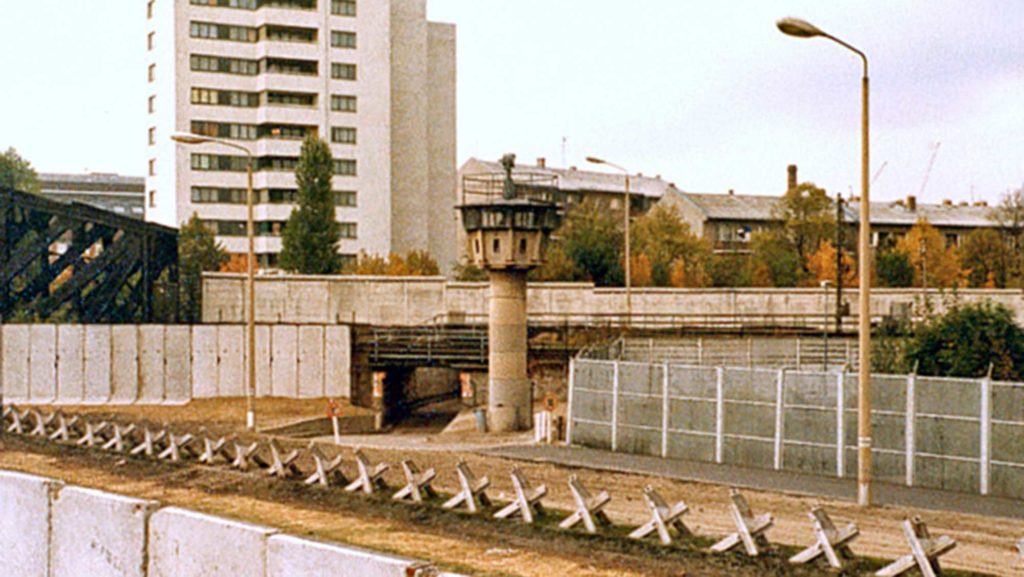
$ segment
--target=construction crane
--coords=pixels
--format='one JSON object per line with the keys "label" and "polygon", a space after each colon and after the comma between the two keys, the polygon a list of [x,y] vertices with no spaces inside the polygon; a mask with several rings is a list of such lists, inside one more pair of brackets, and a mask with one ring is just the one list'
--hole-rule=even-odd
{"label": "construction crane", "polygon": [[936,142],[932,147],[932,153],[923,180],[921,187],[918,194],[919,201],[923,196],[925,189],[930,178],[930,175],[933,169],[941,143],[942,142]]}

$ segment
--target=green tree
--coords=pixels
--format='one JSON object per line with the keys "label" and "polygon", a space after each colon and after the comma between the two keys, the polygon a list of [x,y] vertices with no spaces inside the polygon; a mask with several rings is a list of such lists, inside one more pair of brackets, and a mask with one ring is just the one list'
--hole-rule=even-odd
{"label": "green tree", "polygon": [[754,278],[754,284],[778,287],[795,287],[801,281],[803,260],[791,241],[784,231],[778,230],[768,230],[754,234],[751,242],[755,269]]}
{"label": "green tree", "polygon": [[904,288],[913,286],[914,280],[914,268],[910,258],[905,251],[891,247],[880,252],[875,259],[876,277],[876,282],[878,286],[886,288]]}
{"label": "green tree", "polygon": [[486,282],[489,277],[487,271],[477,266],[473,263],[467,260],[456,264],[453,270],[453,274],[456,281],[463,282]]}
{"label": "green tree", "polygon": [[613,213],[601,209],[593,203],[584,204],[571,212],[562,231],[564,238],[564,249],[567,256],[574,261],[583,274],[598,286],[622,286],[624,278],[622,255],[623,235],[618,220]]}
{"label": "green tree", "polygon": [[1011,250],[1004,235],[994,229],[976,229],[966,236],[959,251],[960,264],[971,287],[1005,288],[1016,256]]}
{"label": "green tree", "polygon": [[342,260],[338,250],[340,239],[340,226],[336,220],[332,186],[333,160],[328,144],[313,134],[304,140],[295,174],[298,187],[297,205],[286,224],[282,236],[282,250],[279,257],[279,264],[282,269],[299,274],[336,274],[342,269]]}
{"label": "green tree", "polygon": [[1024,288],[1024,187],[1022,187],[1004,194],[999,205],[994,208],[990,214],[990,218],[997,224],[1004,236],[1007,243],[1017,257],[1009,259],[1008,270],[1006,274],[1006,287]]}
{"label": "green tree", "polygon": [[645,255],[650,263],[652,285],[662,287],[673,286],[673,275],[677,278],[676,282],[682,282],[689,287],[700,287],[712,284],[708,268],[712,252],[710,243],[692,234],[688,224],[684,223],[675,208],[659,204],[633,223],[631,251],[635,259],[638,255]]}
{"label": "green tree", "polygon": [[36,172],[29,161],[20,156],[14,148],[10,148],[0,156],[0,189],[13,189],[18,191],[38,194],[42,189]]}
{"label": "green tree", "polygon": [[817,251],[823,242],[831,240],[835,235],[836,224],[833,203],[824,190],[811,183],[802,183],[786,192],[777,207],[773,216],[783,223],[784,236],[789,242],[793,251],[797,254],[799,261],[798,266],[800,277],[805,278],[811,275],[808,265],[809,257]]}
{"label": "green tree", "polygon": [[723,254],[719,255],[713,255],[708,264],[708,271],[711,278],[712,286],[725,288],[744,287],[752,287],[754,283],[754,268],[755,262],[749,255],[737,254]]}
{"label": "green tree", "polygon": [[561,239],[553,238],[548,242],[544,252],[542,265],[529,273],[529,280],[535,282],[573,282],[583,280],[585,276],[573,259],[569,257],[565,250],[564,243]]}
{"label": "green tree", "polygon": [[1024,330],[1015,323],[1012,311],[1004,306],[987,303],[976,303],[960,306],[953,306],[945,315],[919,325],[907,348],[907,357],[911,364],[917,363],[920,374],[933,376],[964,377],[978,378],[986,375],[991,365],[995,379],[1021,381],[1024,377]]}
{"label": "green tree", "polygon": [[218,271],[230,258],[224,249],[216,240],[215,236],[203,223],[195,213],[180,229],[178,245],[179,261],[179,281],[180,315],[182,321],[192,323],[201,322],[202,272]]}

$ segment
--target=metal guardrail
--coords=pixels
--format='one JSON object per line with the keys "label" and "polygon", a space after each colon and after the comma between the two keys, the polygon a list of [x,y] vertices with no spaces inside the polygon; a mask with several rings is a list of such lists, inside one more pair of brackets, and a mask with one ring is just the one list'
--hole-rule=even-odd
{"label": "metal guardrail", "polygon": [[[819,331],[824,329],[835,331],[835,316],[826,317],[822,314],[788,313],[751,313],[737,314],[715,313],[635,313],[631,315],[616,313],[529,313],[528,320],[530,327],[590,326],[625,329],[630,328],[655,329],[683,329],[688,328],[734,330],[765,329]],[[427,320],[426,324],[440,326],[456,323],[468,325],[487,325],[488,314],[479,313],[455,313],[449,312],[436,315]],[[855,332],[858,325],[858,315],[843,316],[840,332]],[[871,325],[879,325],[886,315],[872,315]]]}

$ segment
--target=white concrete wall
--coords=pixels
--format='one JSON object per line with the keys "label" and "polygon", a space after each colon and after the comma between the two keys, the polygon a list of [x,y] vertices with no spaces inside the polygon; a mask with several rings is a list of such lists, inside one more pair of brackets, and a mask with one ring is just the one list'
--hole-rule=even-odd
{"label": "white concrete wall", "polygon": [[150,515],[160,506],[157,502],[142,500],[76,487],[65,487],[52,497],[52,535],[50,543],[51,577],[147,577],[147,527]]}
{"label": "white concrete wall", "polygon": [[[3,377],[5,401],[22,404],[183,404],[195,398],[243,397],[247,375],[246,327],[237,325],[164,326],[160,325],[77,326],[73,325],[5,325],[0,328],[0,373]],[[351,388],[351,339],[349,327],[338,325],[257,325],[257,396],[295,398],[349,397]]]}
{"label": "white concrete wall", "polygon": [[[345,322],[385,325],[417,325],[427,323],[439,315],[458,313],[477,315],[477,321],[487,314],[488,284],[447,282],[443,277],[334,277],[282,276],[257,278],[257,323],[334,323]],[[820,322],[824,307],[834,308],[834,293],[828,295],[828,302],[820,289],[675,289],[645,288],[632,291],[632,309],[635,314],[664,318],[669,315],[783,315],[806,316],[809,322]],[[598,288],[586,283],[534,283],[528,289],[528,310],[531,317],[552,319],[570,315],[580,322],[623,313],[626,309],[625,291],[620,288]],[[205,322],[242,322],[245,317],[241,304],[244,276],[216,273],[204,275],[203,317]],[[956,293],[960,302],[990,302],[1002,304],[1013,310],[1019,323],[1024,324],[1024,294],[1019,290],[964,289]],[[898,304],[913,305],[922,298],[920,289],[873,289],[871,303],[872,316],[890,315]],[[845,289],[844,300],[850,304],[852,314],[857,314],[857,289]],[[947,296],[932,290],[928,296],[940,313]]]}
{"label": "white concrete wall", "polygon": [[161,503],[65,485],[60,481],[0,469],[0,575],[8,577],[407,577],[410,568],[427,567],[421,562],[337,544],[309,540],[279,533],[278,529],[249,524],[174,507],[160,509]]}
{"label": "white concrete wall", "polygon": [[60,481],[7,471],[0,471],[0,540],[0,567],[5,577],[49,577],[50,568],[49,555],[51,516],[51,497],[61,486]]}

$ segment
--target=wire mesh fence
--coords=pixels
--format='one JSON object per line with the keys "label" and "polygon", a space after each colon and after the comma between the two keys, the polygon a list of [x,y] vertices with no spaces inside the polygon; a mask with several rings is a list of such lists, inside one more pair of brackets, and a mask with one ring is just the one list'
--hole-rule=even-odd
{"label": "wire mesh fence", "polygon": [[[568,439],[571,444],[622,452],[841,477],[856,476],[858,375],[844,370],[803,370],[638,362],[615,360],[574,359],[571,366]],[[879,374],[871,377],[874,478],[884,482],[1019,498],[1024,496],[1024,384],[978,379],[961,379]]]}

